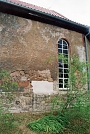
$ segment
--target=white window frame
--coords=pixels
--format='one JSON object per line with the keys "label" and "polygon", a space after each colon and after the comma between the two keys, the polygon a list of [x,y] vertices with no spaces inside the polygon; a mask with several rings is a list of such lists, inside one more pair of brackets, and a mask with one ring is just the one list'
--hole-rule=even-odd
{"label": "white window frame", "polygon": [[[64,61],[60,62],[60,59],[58,59],[58,63],[59,77],[59,89],[62,90],[60,89],[64,90],[62,89],[67,90],[68,89],[69,79],[69,70],[68,66],[69,56],[69,47],[68,49],[69,46],[67,42],[68,41],[63,40],[65,39],[60,39],[58,42],[58,54],[66,55],[67,57],[67,64],[64,63]],[[60,71],[61,68],[61,73]],[[66,66],[65,68],[65,64]],[[66,80],[66,84],[65,82]]]}

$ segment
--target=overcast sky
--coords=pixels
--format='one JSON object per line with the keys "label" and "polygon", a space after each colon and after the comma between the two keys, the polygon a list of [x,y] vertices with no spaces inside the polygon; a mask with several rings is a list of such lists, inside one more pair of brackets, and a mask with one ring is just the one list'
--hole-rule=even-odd
{"label": "overcast sky", "polygon": [[83,24],[90,26],[90,0],[22,0],[20,1],[24,1],[28,3],[29,3],[43,7],[50,9],[50,10],[54,10],[68,18],[72,20],[80,23]]}

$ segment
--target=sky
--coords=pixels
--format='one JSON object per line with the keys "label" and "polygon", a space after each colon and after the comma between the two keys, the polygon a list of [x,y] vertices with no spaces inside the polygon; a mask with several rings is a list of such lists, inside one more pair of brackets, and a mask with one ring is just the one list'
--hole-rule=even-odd
{"label": "sky", "polygon": [[86,25],[90,26],[90,0],[20,0],[22,1],[33,4],[39,6],[52,10],[56,11],[61,14],[68,18],[69,19],[76,22]]}

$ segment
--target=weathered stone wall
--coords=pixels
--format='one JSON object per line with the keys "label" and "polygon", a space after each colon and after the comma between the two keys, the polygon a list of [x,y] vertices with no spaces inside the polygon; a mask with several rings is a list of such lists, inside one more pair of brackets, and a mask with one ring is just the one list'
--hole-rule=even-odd
{"label": "weathered stone wall", "polygon": [[[50,96],[46,95],[46,97],[43,93],[43,95],[36,94],[38,95],[33,94],[33,88],[31,82],[35,80],[36,81],[45,81],[52,82],[54,83],[53,87],[54,89],[58,89],[58,78],[57,80],[58,74],[58,40],[62,38],[69,42],[69,53],[73,55],[74,54],[79,56],[80,60],[85,60],[85,50],[83,41],[82,34],[51,25],[38,22],[6,14],[0,13],[0,68],[6,69],[11,71],[11,76],[14,80],[18,82],[18,87],[19,85],[18,91],[15,95],[15,99],[13,103],[12,104],[12,111],[16,109],[16,111],[25,111],[40,109],[45,109],[45,107],[41,107],[41,105],[44,106],[49,105],[48,109],[49,107],[50,109],[51,105],[48,101],[44,101],[47,97],[49,101]],[[37,101],[35,100],[37,97]]]}
{"label": "weathered stone wall", "polygon": [[[53,98],[57,97],[58,95],[58,93],[54,93],[50,95],[48,94],[34,94],[32,91],[32,90],[28,92],[22,92],[18,91],[13,93],[14,94],[10,93],[7,94],[9,94],[8,96],[4,93],[6,92],[4,92],[0,94],[0,98],[2,99],[2,105],[4,109],[5,110],[7,111],[8,109],[11,113],[15,113],[26,112],[31,111],[35,112],[34,111],[38,112],[43,111],[41,112],[50,111],[53,106]],[[57,104],[54,106],[58,108],[58,104]],[[10,100],[10,99],[12,99],[11,103]]]}
{"label": "weathered stone wall", "polygon": [[[18,86],[15,88],[14,88],[13,92],[7,91],[8,92],[4,92],[4,90],[0,91],[0,97],[2,101],[2,104],[4,109],[9,108],[9,111],[13,113],[23,112],[34,111],[46,111],[50,110],[52,106],[52,101],[50,100],[58,94],[58,92],[52,90],[54,89],[52,87],[51,90],[47,88],[45,92],[44,90],[44,86],[42,85],[38,86],[42,88],[37,91],[37,90],[33,88],[33,84],[32,81],[35,82],[43,82],[43,85],[46,81],[45,86],[47,86],[47,81],[50,85],[51,84],[53,83],[53,79],[51,78],[51,74],[49,70],[38,71],[32,70],[28,71],[22,70],[18,70],[10,73],[10,77],[12,78],[12,81],[14,81],[18,83]],[[12,100],[11,102],[9,101]],[[1,81],[2,83],[2,80]]]}

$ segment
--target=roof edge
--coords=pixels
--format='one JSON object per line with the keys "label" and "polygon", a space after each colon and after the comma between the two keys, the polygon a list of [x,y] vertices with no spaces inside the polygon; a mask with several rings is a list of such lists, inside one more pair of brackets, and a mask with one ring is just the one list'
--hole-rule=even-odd
{"label": "roof edge", "polygon": [[[16,11],[17,12],[19,9],[19,13],[21,9],[21,13],[24,14],[29,14],[27,16],[31,15],[29,13],[29,11],[32,15],[32,16],[36,17],[36,15],[39,19],[40,18],[45,21],[46,20],[48,24],[48,20],[51,24],[59,26],[60,24],[62,28],[63,27],[65,26],[65,28],[71,30],[79,32],[83,34],[88,34],[86,33],[90,32],[90,27],[82,25],[83,24],[79,24],[75,22],[64,18],[59,18],[61,17],[56,16],[46,13],[42,12],[38,10],[37,10],[24,6],[14,3],[9,2],[6,0],[1,0],[0,3],[5,4],[10,7],[11,6],[15,7],[15,9],[11,9],[14,11],[14,16]],[[8,12],[7,10],[6,13]],[[2,12],[4,12],[3,10]],[[12,14],[11,12],[10,14]]]}

